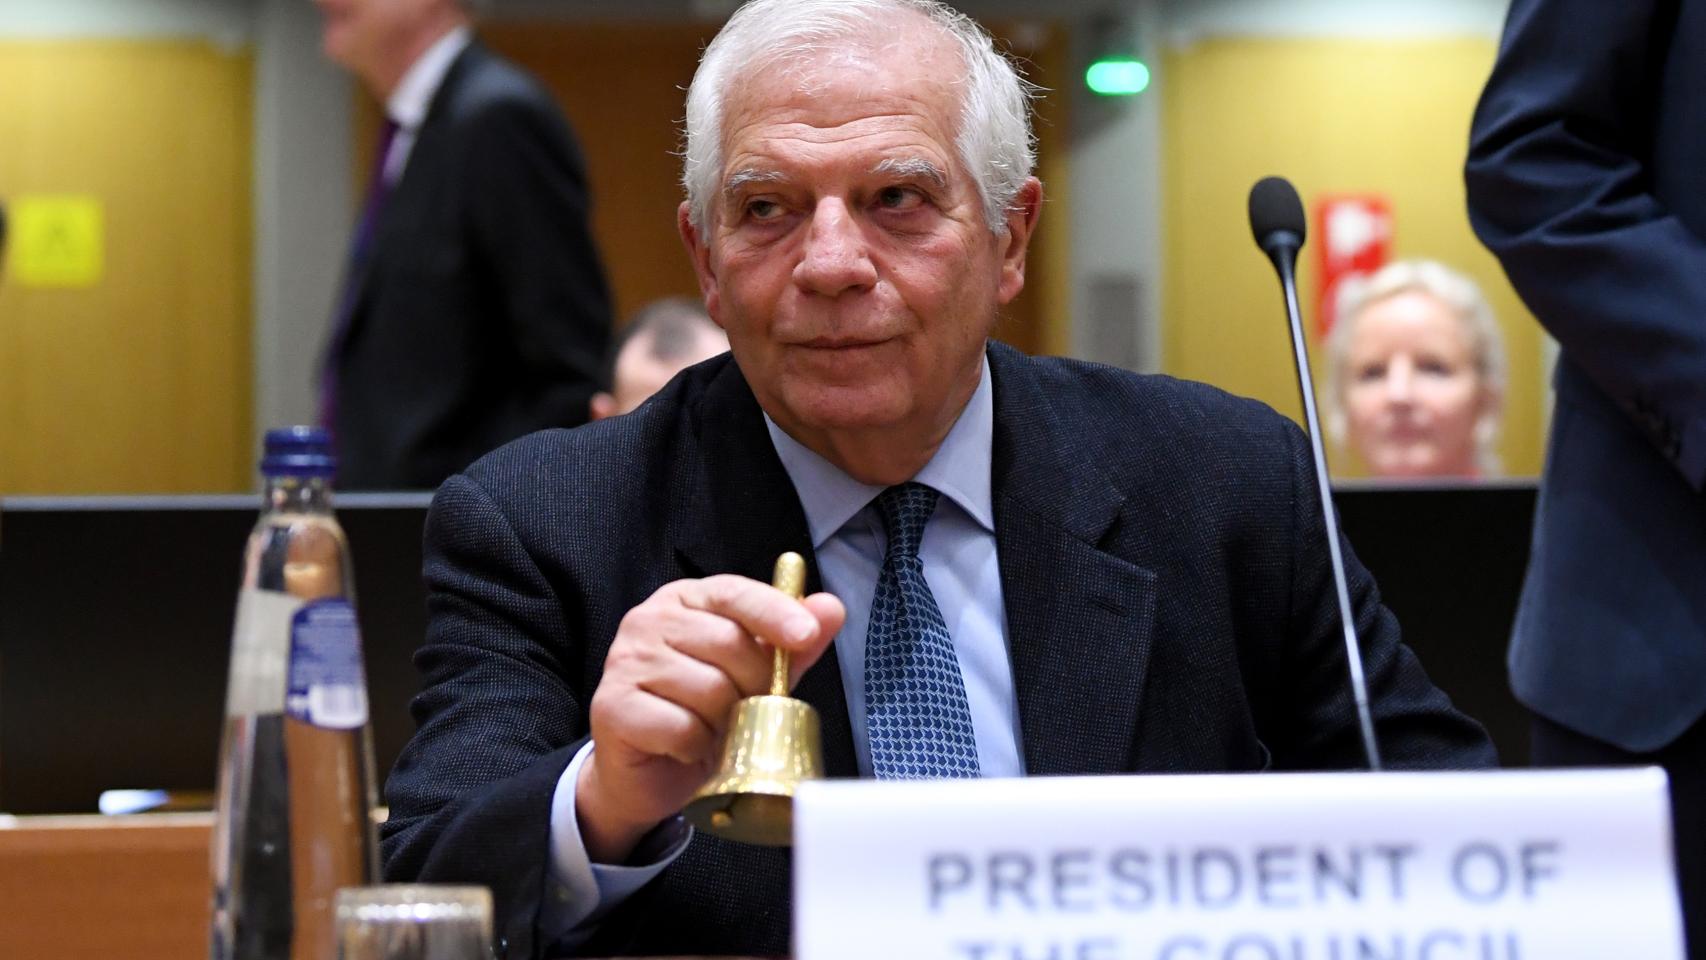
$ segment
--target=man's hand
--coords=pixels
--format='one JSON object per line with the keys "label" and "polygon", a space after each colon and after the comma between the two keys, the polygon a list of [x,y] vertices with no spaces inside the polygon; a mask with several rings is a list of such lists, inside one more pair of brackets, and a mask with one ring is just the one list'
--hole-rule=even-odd
{"label": "man's hand", "polygon": [[769,692],[774,646],[792,653],[790,686],[817,660],[846,619],[839,599],[823,592],[798,601],[768,584],[738,576],[723,575],[667,584],[626,615],[620,625],[589,708],[594,754],[581,770],[576,787],[576,814],[585,846],[594,863],[622,863],[642,836],[663,820],[678,812],[712,774],[732,706],[740,699]]}

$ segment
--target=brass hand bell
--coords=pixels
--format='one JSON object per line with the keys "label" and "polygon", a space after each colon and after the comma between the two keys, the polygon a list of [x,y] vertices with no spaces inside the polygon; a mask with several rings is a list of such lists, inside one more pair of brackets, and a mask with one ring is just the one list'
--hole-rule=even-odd
{"label": "brass hand bell", "polygon": [[[737,842],[784,847],[792,841],[792,799],[800,781],[822,778],[822,753],[819,716],[811,705],[788,696],[789,657],[785,650],[775,649],[770,694],[742,699],[733,709],[718,771],[695,795],[683,812],[697,828]],[[806,564],[800,554],[789,552],[778,558],[772,585],[797,599],[804,595]]]}

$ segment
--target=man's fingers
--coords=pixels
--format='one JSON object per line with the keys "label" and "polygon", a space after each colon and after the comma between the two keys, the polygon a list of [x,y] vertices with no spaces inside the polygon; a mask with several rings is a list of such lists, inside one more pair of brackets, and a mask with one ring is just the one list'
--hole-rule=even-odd
{"label": "man's fingers", "polygon": [[679,597],[685,606],[722,616],[737,623],[749,633],[771,644],[791,650],[805,648],[820,639],[821,625],[818,618],[800,601],[767,584],[741,576],[719,575],[702,580],[682,582]]}
{"label": "man's fingers", "polygon": [[845,608],[839,599],[828,593],[818,593],[805,598],[802,603],[818,622],[819,632],[817,639],[805,648],[794,651],[790,665],[790,686],[797,684],[801,676],[820,659],[845,622]]}
{"label": "man's fingers", "polygon": [[805,598],[802,602],[819,622],[822,636],[832,638],[837,634],[845,622],[846,614],[845,606],[837,597],[828,593],[817,593]]}
{"label": "man's fingers", "polygon": [[761,646],[739,623],[714,613],[683,607],[671,613],[659,627],[661,638],[667,648],[708,664],[723,672],[741,695],[755,695],[768,690],[770,674],[769,648]]}
{"label": "man's fingers", "polygon": [[790,685],[820,657],[846,617],[840,600],[823,593],[798,601],[766,584],[740,577],[724,576],[675,584],[626,616],[607,663],[600,691],[610,696],[594,698],[595,727],[637,753],[673,759],[685,763],[703,762],[715,750],[733,705],[739,698],[767,693],[770,685],[774,646],[778,642],[792,653]]}
{"label": "man's fingers", "polygon": [[768,671],[758,678],[759,671],[749,668],[741,672],[754,675],[745,683],[740,683],[721,667],[690,655],[671,649],[660,658],[659,669],[652,675],[637,681],[638,689],[691,711],[708,727],[720,734],[724,729],[732,705],[743,697],[763,692],[769,681]]}
{"label": "man's fingers", "polygon": [[[798,634],[795,613],[801,613],[811,622],[804,641],[779,644],[790,651],[790,688],[820,657],[845,622],[845,607],[837,597],[822,592],[798,601],[765,584],[739,577],[719,577],[698,583],[704,590],[683,595],[684,605],[705,604],[694,610],[736,624],[767,643],[774,643],[774,625],[786,617]],[[763,693],[769,686],[769,656],[762,660],[763,673],[755,678],[747,672],[754,662],[744,645],[753,643],[750,637],[736,640],[732,635],[707,628],[704,632],[693,631],[694,643],[681,649],[702,658],[713,660],[729,672],[746,695]]]}
{"label": "man's fingers", "polygon": [[647,756],[666,757],[686,765],[701,764],[714,757],[720,746],[721,734],[693,711],[682,705],[644,690],[636,690],[614,707],[623,713],[618,734],[619,739],[635,752]]}

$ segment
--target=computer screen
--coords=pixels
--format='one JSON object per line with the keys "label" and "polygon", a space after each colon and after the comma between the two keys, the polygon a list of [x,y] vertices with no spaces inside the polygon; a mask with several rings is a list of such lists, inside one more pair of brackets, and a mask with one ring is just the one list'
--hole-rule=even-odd
{"label": "computer screen", "polygon": [[[245,541],[260,512],[259,496],[126,498],[17,498],[0,501],[0,811],[16,814],[94,812],[102,790],[134,788],[210,791],[214,786],[231,636]],[[335,505],[350,542],[371,702],[376,768],[382,779],[414,727],[406,706],[419,685],[410,659],[425,630],[424,591],[420,579],[422,530],[429,494],[344,494]]]}
{"label": "computer screen", "polygon": [[[18,814],[93,812],[103,790],[137,788],[212,791],[216,771],[230,639],[244,543],[260,507],[255,496],[67,499],[23,498],[0,501],[0,811]],[[1343,527],[1434,681],[1490,729],[1506,765],[1527,759],[1527,718],[1509,692],[1503,657],[1527,555],[1534,487],[1519,483],[1421,487],[1344,484],[1335,495]],[[414,727],[406,707],[420,684],[411,659],[426,626],[421,577],[421,531],[429,496],[409,495],[341,495],[336,506],[353,552],[379,777],[383,779]]]}
{"label": "computer screen", "polygon": [[1384,601],[1399,621],[1404,641],[1414,650],[1433,681],[1464,711],[1488,728],[1505,766],[1525,766],[1529,757],[1529,716],[1511,694],[1505,655],[1528,556],[1536,490],[1533,481],[1482,481],[1457,484],[1410,486],[1386,482],[1340,483],[1334,491],[1342,528],[1358,558],[1373,573]]}

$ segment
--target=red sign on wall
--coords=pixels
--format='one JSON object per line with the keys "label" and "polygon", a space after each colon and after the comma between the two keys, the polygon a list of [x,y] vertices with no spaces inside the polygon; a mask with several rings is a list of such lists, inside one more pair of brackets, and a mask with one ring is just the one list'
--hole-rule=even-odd
{"label": "red sign on wall", "polygon": [[1390,257],[1393,227],[1390,203],[1384,196],[1339,194],[1318,198],[1314,211],[1318,281],[1317,312],[1318,336],[1324,337],[1334,324],[1339,287],[1347,278],[1371,274],[1385,264]]}

